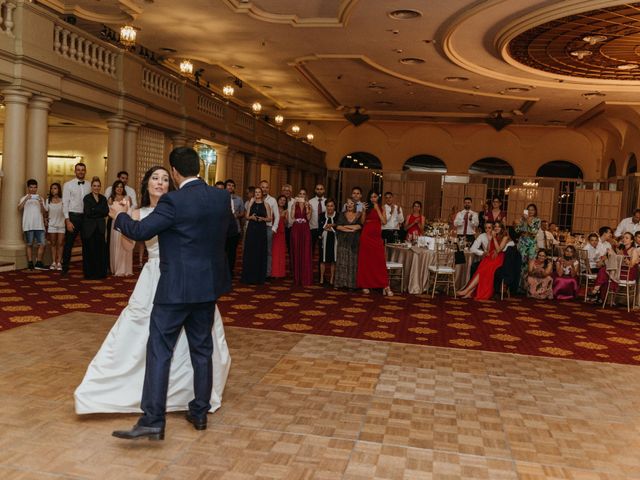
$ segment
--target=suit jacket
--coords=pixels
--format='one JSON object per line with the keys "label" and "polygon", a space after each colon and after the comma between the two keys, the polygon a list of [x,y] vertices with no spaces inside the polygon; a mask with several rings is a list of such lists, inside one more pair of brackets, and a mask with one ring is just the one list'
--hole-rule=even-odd
{"label": "suit jacket", "polygon": [[234,220],[231,210],[229,192],[209,186],[199,179],[186,184],[180,189],[166,194],[161,197],[154,211],[141,221],[137,222],[124,213],[117,216],[114,227],[128,238],[138,241],[148,240],[157,235],[159,241],[161,274],[154,300],[154,304],[185,304],[213,302],[220,296],[229,291],[231,287],[230,275],[225,252],[225,244],[230,222]]}
{"label": "suit jacket", "polygon": [[109,213],[109,208],[107,200],[103,195],[99,195],[99,199],[97,203],[92,193],[90,193],[83,198],[84,212],[84,218],[82,222],[81,233],[82,238],[90,238],[96,231],[103,236],[105,235],[106,229],[105,219]]}

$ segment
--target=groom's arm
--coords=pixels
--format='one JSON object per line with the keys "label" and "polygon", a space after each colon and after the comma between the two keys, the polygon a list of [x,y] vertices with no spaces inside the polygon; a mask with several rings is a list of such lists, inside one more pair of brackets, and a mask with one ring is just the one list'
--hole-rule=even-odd
{"label": "groom's arm", "polygon": [[130,239],[137,241],[141,241],[148,240],[152,238],[173,225],[175,216],[175,207],[172,201],[167,195],[163,195],[159,201],[153,212],[141,221],[134,221],[127,213],[121,213],[117,215],[114,224],[114,228]]}

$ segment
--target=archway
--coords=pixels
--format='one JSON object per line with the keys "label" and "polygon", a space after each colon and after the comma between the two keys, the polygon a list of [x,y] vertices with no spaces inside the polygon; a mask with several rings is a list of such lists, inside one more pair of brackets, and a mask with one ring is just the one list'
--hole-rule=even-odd
{"label": "archway", "polygon": [[557,195],[557,202],[555,203],[553,216],[556,222],[561,229],[571,229],[573,221],[573,215],[575,200],[575,195],[577,180],[583,179],[583,172],[578,166],[570,162],[563,160],[555,160],[543,164],[538,170],[536,176],[541,177],[553,178],[558,180],[549,180],[551,181]]}
{"label": "archway", "polygon": [[608,169],[607,174],[607,178],[612,178],[617,176],[617,171],[616,164],[614,159],[611,159]]}
{"label": "archway", "polygon": [[346,155],[340,160],[340,168],[357,169],[363,169],[382,170],[382,164],[378,157],[368,152],[353,152]]}
{"label": "archway", "polygon": [[627,175],[631,174],[636,173],[638,169],[636,155],[632,152],[629,156],[627,163],[627,168],[626,173]]}
{"label": "archway", "polygon": [[339,201],[342,202],[351,195],[352,188],[358,186],[362,191],[364,197],[370,189],[378,191],[382,191],[382,163],[378,157],[368,152],[353,152],[344,156],[340,162],[340,169],[338,191],[340,195]]}
{"label": "archway", "polygon": [[556,161],[551,161],[544,164],[537,170],[536,176],[539,177],[567,178],[568,179],[583,179],[583,172],[578,166],[570,162],[562,160],[554,160]]}
{"label": "archway", "polygon": [[495,157],[488,157],[475,161],[469,168],[469,174],[476,175],[496,175],[513,176],[514,172],[513,167],[505,160]]}
{"label": "archway", "polygon": [[425,173],[447,173],[447,165],[439,158],[431,155],[421,154],[422,155],[417,155],[410,158],[403,164],[403,171],[409,171]]}

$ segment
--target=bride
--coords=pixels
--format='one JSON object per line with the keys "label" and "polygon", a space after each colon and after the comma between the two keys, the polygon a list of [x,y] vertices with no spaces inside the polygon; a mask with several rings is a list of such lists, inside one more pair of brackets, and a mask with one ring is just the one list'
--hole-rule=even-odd
{"label": "bride", "polygon": [[[143,268],[127,305],[121,313],[98,352],[90,364],[83,380],[74,393],[76,414],[105,413],[139,413],[145,373],[146,345],[149,334],[149,325],[154,296],[160,275],[158,241],[156,236],[145,243],[150,258]],[[187,340],[183,329],[176,345],[172,360],[167,398],[167,411],[187,411],[189,403],[194,397],[192,368]],[[212,333],[214,346],[213,355],[213,383],[210,413],[219,408],[231,361],[224,333],[222,319],[216,305]],[[167,170],[160,166],[154,166],[146,172],[142,182],[140,209],[133,210],[132,219],[141,220],[151,213],[162,195],[175,187]],[[123,238],[122,242],[128,242],[129,249],[133,249],[134,242]]]}

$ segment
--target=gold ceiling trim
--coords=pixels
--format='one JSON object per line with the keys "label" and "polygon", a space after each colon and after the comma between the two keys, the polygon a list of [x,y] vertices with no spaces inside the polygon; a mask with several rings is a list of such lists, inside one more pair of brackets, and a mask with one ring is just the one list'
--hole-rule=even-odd
{"label": "gold ceiling trim", "polygon": [[129,22],[135,19],[143,13],[143,9],[130,0],[118,0],[118,6],[121,12],[120,14],[100,14],[78,5],[69,5],[67,2],[59,0],[39,0],[39,3],[60,13],[66,15],[72,15],[90,21],[109,24],[117,24]]}
{"label": "gold ceiling trim", "polygon": [[223,0],[223,3],[235,13],[246,14],[253,18],[264,22],[282,24],[288,24],[294,27],[312,28],[323,27],[345,27],[355,7],[359,0],[340,0],[338,16],[334,18],[326,17],[318,17],[302,18],[294,14],[280,14],[268,12],[255,5],[252,1],[245,2],[241,2],[237,0]]}

